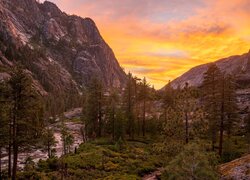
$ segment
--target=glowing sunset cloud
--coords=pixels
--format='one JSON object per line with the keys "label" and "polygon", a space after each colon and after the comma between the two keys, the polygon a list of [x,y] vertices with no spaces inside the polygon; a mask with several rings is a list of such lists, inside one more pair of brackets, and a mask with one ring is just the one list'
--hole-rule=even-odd
{"label": "glowing sunset cloud", "polygon": [[67,13],[74,14],[84,17],[91,17],[96,23],[102,35],[115,52],[116,56],[120,63],[125,69],[140,77],[145,76],[157,88],[161,87],[171,80],[177,77],[194,66],[216,60],[220,58],[247,52],[250,48],[250,0],[183,0],[51,0]]}

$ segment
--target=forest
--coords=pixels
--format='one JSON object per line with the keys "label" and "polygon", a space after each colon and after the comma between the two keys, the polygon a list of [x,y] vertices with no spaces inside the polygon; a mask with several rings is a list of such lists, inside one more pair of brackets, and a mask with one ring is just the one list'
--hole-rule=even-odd
{"label": "forest", "polygon": [[[218,165],[238,158],[250,152],[250,114],[244,114],[239,107],[236,94],[237,84],[233,75],[224,73],[212,62],[204,76],[203,84],[199,87],[193,87],[186,83],[184,87],[173,88],[170,81],[162,90],[156,90],[147,82],[146,78],[141,79],[128,72],[126,85],[120,88],[114,87],[105,87],[101,80],[93,76],[87,87],[82,87],[80,95],[72,91],[66,94],[41,96],[32,82],[31,76],[19,66],[13,68],[11,76],[8,81],[0,81],[0,179],[127,179],[147,179],[147,176],[153,173],[157,174],[157,178],[164,179],[219,179]],[[32,149],[43,149],[47,154],[47,159],[40,160],[36,163],[28,156],[23,168],[18,167],[18,158],[20,153]],[[82,144],[73,148],[74,136],[64,123],[67,121],[75,121],[81,124]],[[58,158],[54,148],[57,142],[54,136],[54,130],[50,126],[59,121],[64,154]],[[82,107],[81,116],[69,120],[61,116],[67,109]],[[8,157],[8,164],[4,167],[1,162],[4,156]]]}

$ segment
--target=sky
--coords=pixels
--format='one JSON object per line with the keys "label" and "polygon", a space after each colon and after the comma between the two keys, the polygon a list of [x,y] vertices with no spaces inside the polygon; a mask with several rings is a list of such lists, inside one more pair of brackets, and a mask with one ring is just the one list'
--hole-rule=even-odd
{"label": "sky", "polygon": [[242,54],[248,52],[250,48],[250,0],[49,0],[57,4],[60,9],[69,14],[74,14],[83,17],[89,17],[94,20],[101,34],[105,40],[113,50],[120,64],[127,72],[131,72],[135,75],[141,78],[146,77],[148,81],[158,89],[164,86],[170,80],[172,80],[184,73],[194,66],[210,62],[233,55]]}

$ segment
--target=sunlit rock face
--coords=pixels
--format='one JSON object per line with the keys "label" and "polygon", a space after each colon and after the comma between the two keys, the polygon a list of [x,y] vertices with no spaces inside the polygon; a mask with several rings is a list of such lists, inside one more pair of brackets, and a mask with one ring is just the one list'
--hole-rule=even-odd
{"label": "sunlit rock face", "polygon": [[[234,56],[233,56],[219,60],[215,62],[217,66],[221,69],[221,71],[227,73],[225,74],[230,74],[234,75],[240,87],[243,88],[250,87],[250,51],[247,53],[242,55]],[[186,82],[188,82],[190,86],[199,86],[202,84],[204,73],[207,71],[209,64],[205,64],[193,68],[171,82],[172,87],[176,88],[179,87],[184,87]]]}
{"label": "sunlit rock face", "polygon": [[[233,56],[216,61],[215,60],[216,65],[220,68],[222,72],[233,75],[235,77],[237,85],[237,93],[236,91],[238,105],[242,114],[246,114],[250,112],[250,50],[249,52],[242,55],[234,56]],[[200,87],[203,81],[204,74],[207,70],[209,66],[209,64],[205,64],[193,68],[176,79],[171,82],[171,86],[174,88],[178,88],[178,87],[182,88],[184,87],[186,82],[191,86]],[[164,89],[163,87],[162,90]]]}
{"label": "sunlit rock face", "polygon": [[95,76],[100,78],[105,86],[123,86],[126,80],[125,74],[118,62],[111,48],[106,43],[101,36],[93,20],[89,18],[82,18],[74,15],[70,16],[63,12],[54,4],[50,2],[39,3],[35,0],[0,0],[0,63],[1,71],[8,74],[8,67],[15,66],[18,59],[7,57],[6,52],[9,48],[13,49],[17,52],[25,46],[25,53],[33,52],[37,55],[30,56],[27,60],[23,60],[22,63],[26,69],[30,72],[32,76],[40,85],[41,91],[51,92],[64,91],[79,91],[80,87],[88,85],[91,78]]}

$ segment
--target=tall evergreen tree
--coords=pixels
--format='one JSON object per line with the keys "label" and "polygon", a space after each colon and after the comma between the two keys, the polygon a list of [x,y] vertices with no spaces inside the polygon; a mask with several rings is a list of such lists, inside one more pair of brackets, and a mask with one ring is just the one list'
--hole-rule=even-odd
{"label": "tall evergreen tree", "polygon": [[168,118],[168,109],[173,108],[175,103],[175,95],[174,90],[171,85],[170,81],[166,86],[164,90],[162,98],[162,102],[163,116],[164,122],[166,122]]}
{"label": "tall evergreen tree", "polygon": [[210,131],[212,135],[212,148],[214,151],[214,144],[215,146],[217,132],[219,131],[219,155],[222,156],[223,146],[223,142],[224,132],[227,131],[228,135],[230,135],[235,121],[237,117],[237,111],[236,96],[235,83],[231,75],[227,75],[220,72],[219,68],[213,63],[208,69],[208,70],[205,74],[203,84],[203,89],[205,105],[205,109],[207,117],[210,127]]}
{"label": "tall evergreen tree", "polygon": [[186,145],[189,141],[190,131],[190,122],[189,122],[192,117],[191,117],[194,113],[196,110],[196,99],[194,95],[194,90],[193,90],[189,87],[188,83],[185,83],[185,85],[183,89],[178,91],[178,95],[179,94],[177,99],[178,103],[177,104],[179,109],[183,112],[185,128],[185,139]]}
{"label": "tall evergreen tree", "polygon": [[217,138],[218,126],[219,128],[218,124],[220,121],[220,98],[221,93],[220,89],[221,73],[219,69],[216,65],[217,64],[212,63],[208,68],[207,72],[204,75],[204,80],[202,86],[202,93],[204,104],[204,109],[206,113],[206,119],[208,120],[209,124],[209,135],[211,139],[212,143],[212,150],[215,150],[215,146]]}
{"label": "tall evergreen tree", "polygon": [[13,179],[16,179],[17,165],[18,155],[21,147],[28,147],[34,144],[35,140],[39,135],[39,130],[42,130],[37,126],[42,124],[42,118],[40,113],[41,111],[41,105],[37,94],[32,86],[32,81],[30,77],[18,66],[13,72],[11,79],[9,80],[9,84],[11,89],[10,91],[10,95],[12,103],[12,115],[11,122],[12,126],[11,133],[12,131],[11,138],[13,145],[13,164],[12,175]]}
{"label": "tall evergreen tree", "polygon": [[103,103],[103,90],[102,83],[97,78],[93,78],[91,81],[87,91],[86,100],[85,105],[83,111],[83,120],[85,124],[85,129],[88,137],[94,138],[97,136],[101,137],[102,136],[103,126],[103,108],[104,110]]}
{"label": "tall evergreen tree", "polygon": [[62,122],[61,129],[61,137],[63,144],[63,151],[64,155],[70,153],[72,144],[74,143],[74,136],[73,138],[72,134],[70,134],[69,130],[65,124],[63,123],[65,122]]}
{"label": "tall evergreen tree", "polygon": [[178,154],[181,150],[184,144],[183,135],[184,137],[183,118],[183,113],[177,109],[171,108],[169,108],[168,111],[168,115],[166,120],[164,124],[162,125],[164,126],[163,129],[164,142],[166,149],[167,154],[171,156]]}
{"label": "tall evergreen tree", "polygon": [[9,91],[9,87],[7,83],[3,81],[1,82],[0,83],[0,180],[2,176],[2,160],[1,162],[2,156],[2,151],[3,149],[8,147],[9,141],[9,128],[10,110],[10,106]]}
{"label": "tall evergreen tree", "polygon": [[226,120],[225,125],[225,131],[226,131],[229,138],[233,132],[232,132],[234,128],[237,124],[238,114],[238,109],[236,95],[236,86],[237,86],[235,78],[231,75],[227,75],[225,78],[225,116]]}
{"label": "tall evergreen tree", "polygon": [[147,102],[150,98],[150,87],[146,80],[146,78],[144,77],[141,83],[141,85],[139,95],[139,99],[142,103],[142,130],[143,136],[145,136],[146,124],[146,106]]}
{"label": "tall evergreen tree", "polygon": [[107,131],[112,134],[112,139],[115,140],[115,131],[116,127],[117,115],[119,108],[118,110],[120,103],[119,105],[120,100],[119,99],[119,95],[116,89],[114,87],[112,90],[111,88],[110,94],[107,100],[107,108],[106,112],[108,120],[107,126],[108,126],[106,131]]}
{"label": "tall evergreen tree", "polygon": [[133,77],[131,73],[129,73],[128,76],[127,85],[125,89],[124,96],[124,104],[126,115],[128,127],[128,131],[129,137],[133,139],[134,137],[135,129],[134,106],[134,96],[135,98],[134,89],[134,81]]}
{"label": "tall evergreen tree", "polygon": [[245,119],[245,134],[247,142],[249,145],[249,153],[250,151],[250,112],[247,117]]}
{"label": "tall evergreen tree", "polygon": [[48,157],[49,158],[53,157],[52,156],[52,150],[53,146],[57,145],[56,144],[56,140],[55,139],[53,130],[49,128],[45,128],[43,131],[42,137],[42,141],[44,148],[45,149],[46,149]]}

